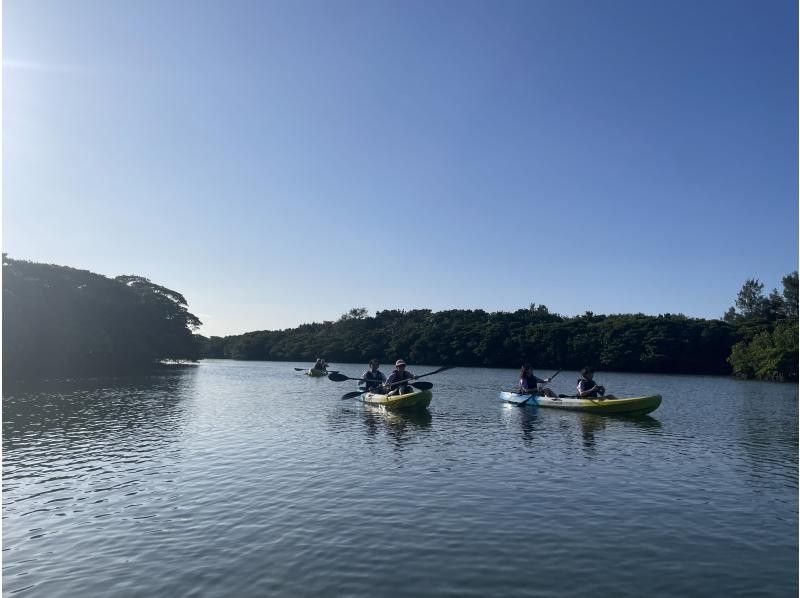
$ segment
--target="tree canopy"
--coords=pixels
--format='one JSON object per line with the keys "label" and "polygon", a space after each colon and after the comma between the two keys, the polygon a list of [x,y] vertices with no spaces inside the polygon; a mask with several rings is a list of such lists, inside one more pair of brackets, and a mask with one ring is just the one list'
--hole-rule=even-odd
{"label": "tree canopy", "polygon": [[586,365],[609,370],[668,373],[727,374],[732,370],[727,360],[736,337],[733,326],[719,320],[705,320],[670,314],[655,316],[635,314],[605,316],[590,313],[570,318],[551,313],[545,306],[532,304],[529,308],[510,312],[487,312],[483,310],[450,310],[435,312],[426,309],[379,311],[373,316],[350,317],[354,309],[335,322],[313,323],[282,331],[261,331],[226,337],[212,337],[204,341],[204,356],[251,360],[285,360],[310,361],[319,355],[336,362],[366,362],[373,356],[389,364],[399,357],[418,363],[497,367],[517,367],[526,360],[537,367],[578,369]]}
{"label": "tree canopy", "polygon": [[766,297],[763,283],[754,278],[745,281],[732,306],[720,320],[692,318],[679,314],[646,315],[642,314],[597,315],[589,311],[580,316],[563,317],[536,303],[512,312],[487,312],[483,310],[448,310],[436,312],[427,309],[378,311],[373,317],[364,307],[350,309],[335,322],[312,323],[281,331],[259,331],[224,337],[203,338],[203,356],[251,360],[279,360],[310,361],[320,355],[333,362],[367,362],[373,356],[388,364],[400,357],[418,363],[470,366],[515,367],[528,361],[538,368],[579,368],[589,365],[598,369],[637,372],[703,374],[734,374],[741,377],[775,380],[797,380],[798,342],[798,274],[794,271],[783,278],[783,293],[774,290]]}
{"label": "tree canopy", "polygon": [[768,297],[764,295],[764,285],[757,279],[749,279],[743,285],[737,296],[735,307],[730,307],[724,318],[734,326],[739,340],[733,347],[729,360],[734,374],[741,377],[774,380],[796,380],[798,376],[798,272],[794,271],[782,278],[783,289],[781,294],[775,288]]}
{"label": "tree canopy", "polygon": [[116,372],[149,366],[161,360],[193,360],[199,358],[199,344],[192,332],[200,326],[200,320],[188,311],[185,298],[180,294],[140,276],[125,275],[112,279],[84,270],[12,259],[3,255],[3,377],[7,380]]}
{"label": "tree canopy", "polygon": [[798,272],[783,277],[783,290],[765,295],[763,283],[754,278],[745,281],[732,306],[720,320],[692,318],[679,314],[646,315],[642,314],[597,315],[589,311],[580,316],[564,317],[535,302],[513,312],[455,309],[436,312],[426,309],[377,311],[373,317],[365,307],[353,307],[336,321],[304,324],[292,329],[208,338],[193,334],[201,324],[182,294],[137,275],[122,275],[112,279],[81,269],[11,259],[3,254],[3,380],[117,372],[146,367],[163,360],[194,360],[202,357],[256,360],[311,361],[320,356],[332,362],[364,363],[374,357],[388,364],[401,357],[413,363],[487,367],[518,367],[526,361],[538,368],[580,368],[587,365],[597,369],[657,373],[725,374],[774,380],[797,380],[798,344]]}

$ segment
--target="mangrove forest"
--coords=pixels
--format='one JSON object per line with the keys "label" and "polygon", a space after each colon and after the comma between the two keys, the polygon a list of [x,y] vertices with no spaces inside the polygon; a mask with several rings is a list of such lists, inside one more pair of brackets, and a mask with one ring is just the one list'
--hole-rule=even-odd
{"label": "mangrove forest", "polygon": [[372,315],[363,307],[353,308],[337,320],[303,324],[293,329],[257,331],[223,337],[206,337],[195,333],[201,324],[180,293],[135,275],[108,277],[68,267],[3,258],[3,380],[109,373],[145,368],[167,360],[195,360],[207,358],[312,362],[318,356],[334,363],[365,363],[373,356],[388,364],[400,356],[412,363],[480,367],[516,367],[528,361],[538,368],[578,369],[586,365],[609,371],[729,375],[770,380],[797,380],[798,361],[798,276],[796,271],[782,278],[783,289],[766,295],[763,284],[757,279],[746,280],[730,309],[718,319],[693,318],[680,314],[631,314],[562,316],[534,303],[515,311],[488,312],[481,309],[428,310],[381,310]]}

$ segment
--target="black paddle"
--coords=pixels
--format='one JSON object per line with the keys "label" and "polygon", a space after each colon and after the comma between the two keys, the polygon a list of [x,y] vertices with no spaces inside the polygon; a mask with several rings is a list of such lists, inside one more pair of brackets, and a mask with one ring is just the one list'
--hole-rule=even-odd
{"label": "black paddle", "polygon": [[329,379],[335,382],[340,382],[350,380],[365,382],[366,380],[362,378],[353,378],[337,372],[331,372],[328,376]]}
{"label": "black paddle", "polygon": [[[427,373],[413,377],[414,380],[424,377],[439,373],[446,370],[452,369],[455,366],[443,366],[443,367]],[[392,386],[398,385],[406,382],[406,380],[395,382],[390,385]]]}

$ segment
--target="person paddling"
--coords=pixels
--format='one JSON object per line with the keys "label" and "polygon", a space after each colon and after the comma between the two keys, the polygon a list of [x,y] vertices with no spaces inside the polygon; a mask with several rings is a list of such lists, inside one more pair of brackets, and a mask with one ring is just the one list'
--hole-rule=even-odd
{"label": "person paddling", "polygon": [[312,366],[312,369],[324,372],[327,371],[328,364],[326,362],[323,358],[317,358],[315,362],[314,366]]}
{"label": "person paddling", "polygon": [[369,363],[369,368],[361,377],[364,381],[364,392],[370,392],[375,391],[386,382],[386,376],[378,369],[380,364],[378,359],[371,359]]}
{"label": "person paddling", "polygon": [[[391,389],[395,383],[416,379],[416,376],[406,370],[406,364],[403,359],[398,359],[395,364],[395,370],[391,373],[386,381],[385,386]],[[410,391],[408,384],[402,383],[397,385],[395,389],[388,393],[390,395],[397,395],[409,393]]]}
{"label": "person paddling", "polygon": [[520,372],[519,387],[520,394],[529,394],[553,397],[557,396],[553,391],[548,388],[539,388],[538,385],[550,382],[551,378],[541,379],[533,374],[531,365],[526,363],[522,367]]}
{"label": "person paddling", "polygon": [[593,369],[586,367],[581,370],[581,377],[577,382],[577,392],[579,397],[584,398],[595,398],[602,397],[605,393],[605,388],[602,386],[597,384],[593,379]]}

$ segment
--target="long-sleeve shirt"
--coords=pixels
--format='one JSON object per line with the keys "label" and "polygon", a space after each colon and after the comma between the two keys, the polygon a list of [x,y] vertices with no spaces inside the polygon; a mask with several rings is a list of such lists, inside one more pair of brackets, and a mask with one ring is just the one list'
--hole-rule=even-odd
{"label": "long-sleeve shirt", "polygon": [[405,370],[401,370],[395,369],[389,376],[386,381],[387,384],[391,384],[405,380],[409,380],[414,378],[413,374]]}

